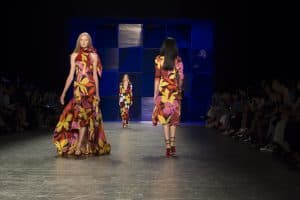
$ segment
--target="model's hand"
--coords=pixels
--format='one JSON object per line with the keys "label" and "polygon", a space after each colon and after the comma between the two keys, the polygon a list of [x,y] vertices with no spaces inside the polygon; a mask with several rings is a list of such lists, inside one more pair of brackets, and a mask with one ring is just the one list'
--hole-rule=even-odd
{"label": "model's hand", "polygon": [[63,106],[64,104],[64,102],[65,94],[62,94],[60,97],[60,102]]}
{"label": "model's hand", "polygon": [[178,91],[179,97],[179,99],[182,100],[183,96],[183,91],[181,89]]}
{"label": "model's hand", "polygon": [[96,94],[96,97],[100,103],[100,101],[101,100],[99,94]]}

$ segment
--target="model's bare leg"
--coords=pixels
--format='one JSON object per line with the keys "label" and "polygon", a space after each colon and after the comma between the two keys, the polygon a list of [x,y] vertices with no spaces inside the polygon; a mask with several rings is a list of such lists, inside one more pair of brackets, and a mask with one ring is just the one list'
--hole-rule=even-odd
{"label": "model's bare leg", "polygon": [[163,125],[165,139],[166,151],[166,157],[169,157],[170,155],[170,126],[168,125]]}
{"label": "model's bare leg", "polygon": [[81,155],[81,148],[82,142],[86,132],[87,128],[85,127],[80,127],[79,133],[79,137],[77,147],[75,153],[75,155]]}
{"label": "model's bare leg", "polygon": [[175,145],[176,147],[175,143],[176,135],[175,137],[176,131],[176,126],[170,126],[170,135],[171,133],[170,140],[171,152],[174,157],[176,154],[176,149]]}

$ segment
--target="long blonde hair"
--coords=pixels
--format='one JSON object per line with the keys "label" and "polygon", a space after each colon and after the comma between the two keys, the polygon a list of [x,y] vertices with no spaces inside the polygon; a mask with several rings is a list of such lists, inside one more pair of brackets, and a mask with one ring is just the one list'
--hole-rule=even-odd
{"label": "long blonde hair", "polygon": [[88,48],[93,48],[92,39],[89,33],[85,32],[84,32],[80,34],[77,39],[75,49],[74,48],[73,53],[75,53],[79,52],[80,48],[80,39],[82,36],[86,36],[88,39]]}

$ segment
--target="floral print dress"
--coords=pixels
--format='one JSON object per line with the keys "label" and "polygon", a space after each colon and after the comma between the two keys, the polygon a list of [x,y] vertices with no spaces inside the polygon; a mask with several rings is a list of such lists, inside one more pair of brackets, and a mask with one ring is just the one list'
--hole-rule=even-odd
{"label": "floral print dress", "polygon": [[155,100],[154,111],[153,109],[152,120],[153,125],[157,125],[159,123],[162,125],[167,125],[174,126],[178,125],[180,121],[181,107],[181,98],[182,100],[180,89],[179,81],[183,81],[184,77],[183,70],[183,64],[180,57],[177,57],[175,61],[175,66],[173,70],[168,71],[163,69],[164,57],[162,56],[157,56],[155,59],[155,79],[159,79],[159,91],[158,95]]}
{"label": "floral print dress", "polygon": [[128,83],[128,85],[126,89],[123,83],[124,82],[121,82],[119,88],[119,100],[120,112],[122,121],[126,122],[126,124],[128,124],[129,118],[129,111],[130,107],[133,103],[133,96],[132,91],[133,87],[131,83]]}
{"label": "floral print dress", "polygon": [[[76,149],[78,141],[79,131],[80,127],[87,127],[87,136],[85,141],[86,145],[91,148],[86,149],[86,154],[90,154],[101,155],[110,153],[110,144],[107,142],[103,126],[102,115],[99,106],[99,100],[96,95],[96,85],[93,76],[93,67],[90,56],[91,53],[97,53],[94,49],[90,48],[85,50],[81,49],[78,54],[75,60],[75,69],[76,77],[73,86],[73,97],[65,107],[61,115],[54,131],[53,143],[55,144],[58,154],[61,155],[71,150]],[[101,76],[102,70],[102,66],[98,55],[98,65],[97,67],[98,75]]]}

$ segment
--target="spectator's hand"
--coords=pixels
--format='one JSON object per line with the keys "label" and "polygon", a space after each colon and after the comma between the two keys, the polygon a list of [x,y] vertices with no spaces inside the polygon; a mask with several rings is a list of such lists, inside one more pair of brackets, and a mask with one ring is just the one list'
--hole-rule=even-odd
{"label": "spectator's hand", "polygon": [[15,110],[16,106],[14,104],[10,104],[5,107],[9,110]]}

